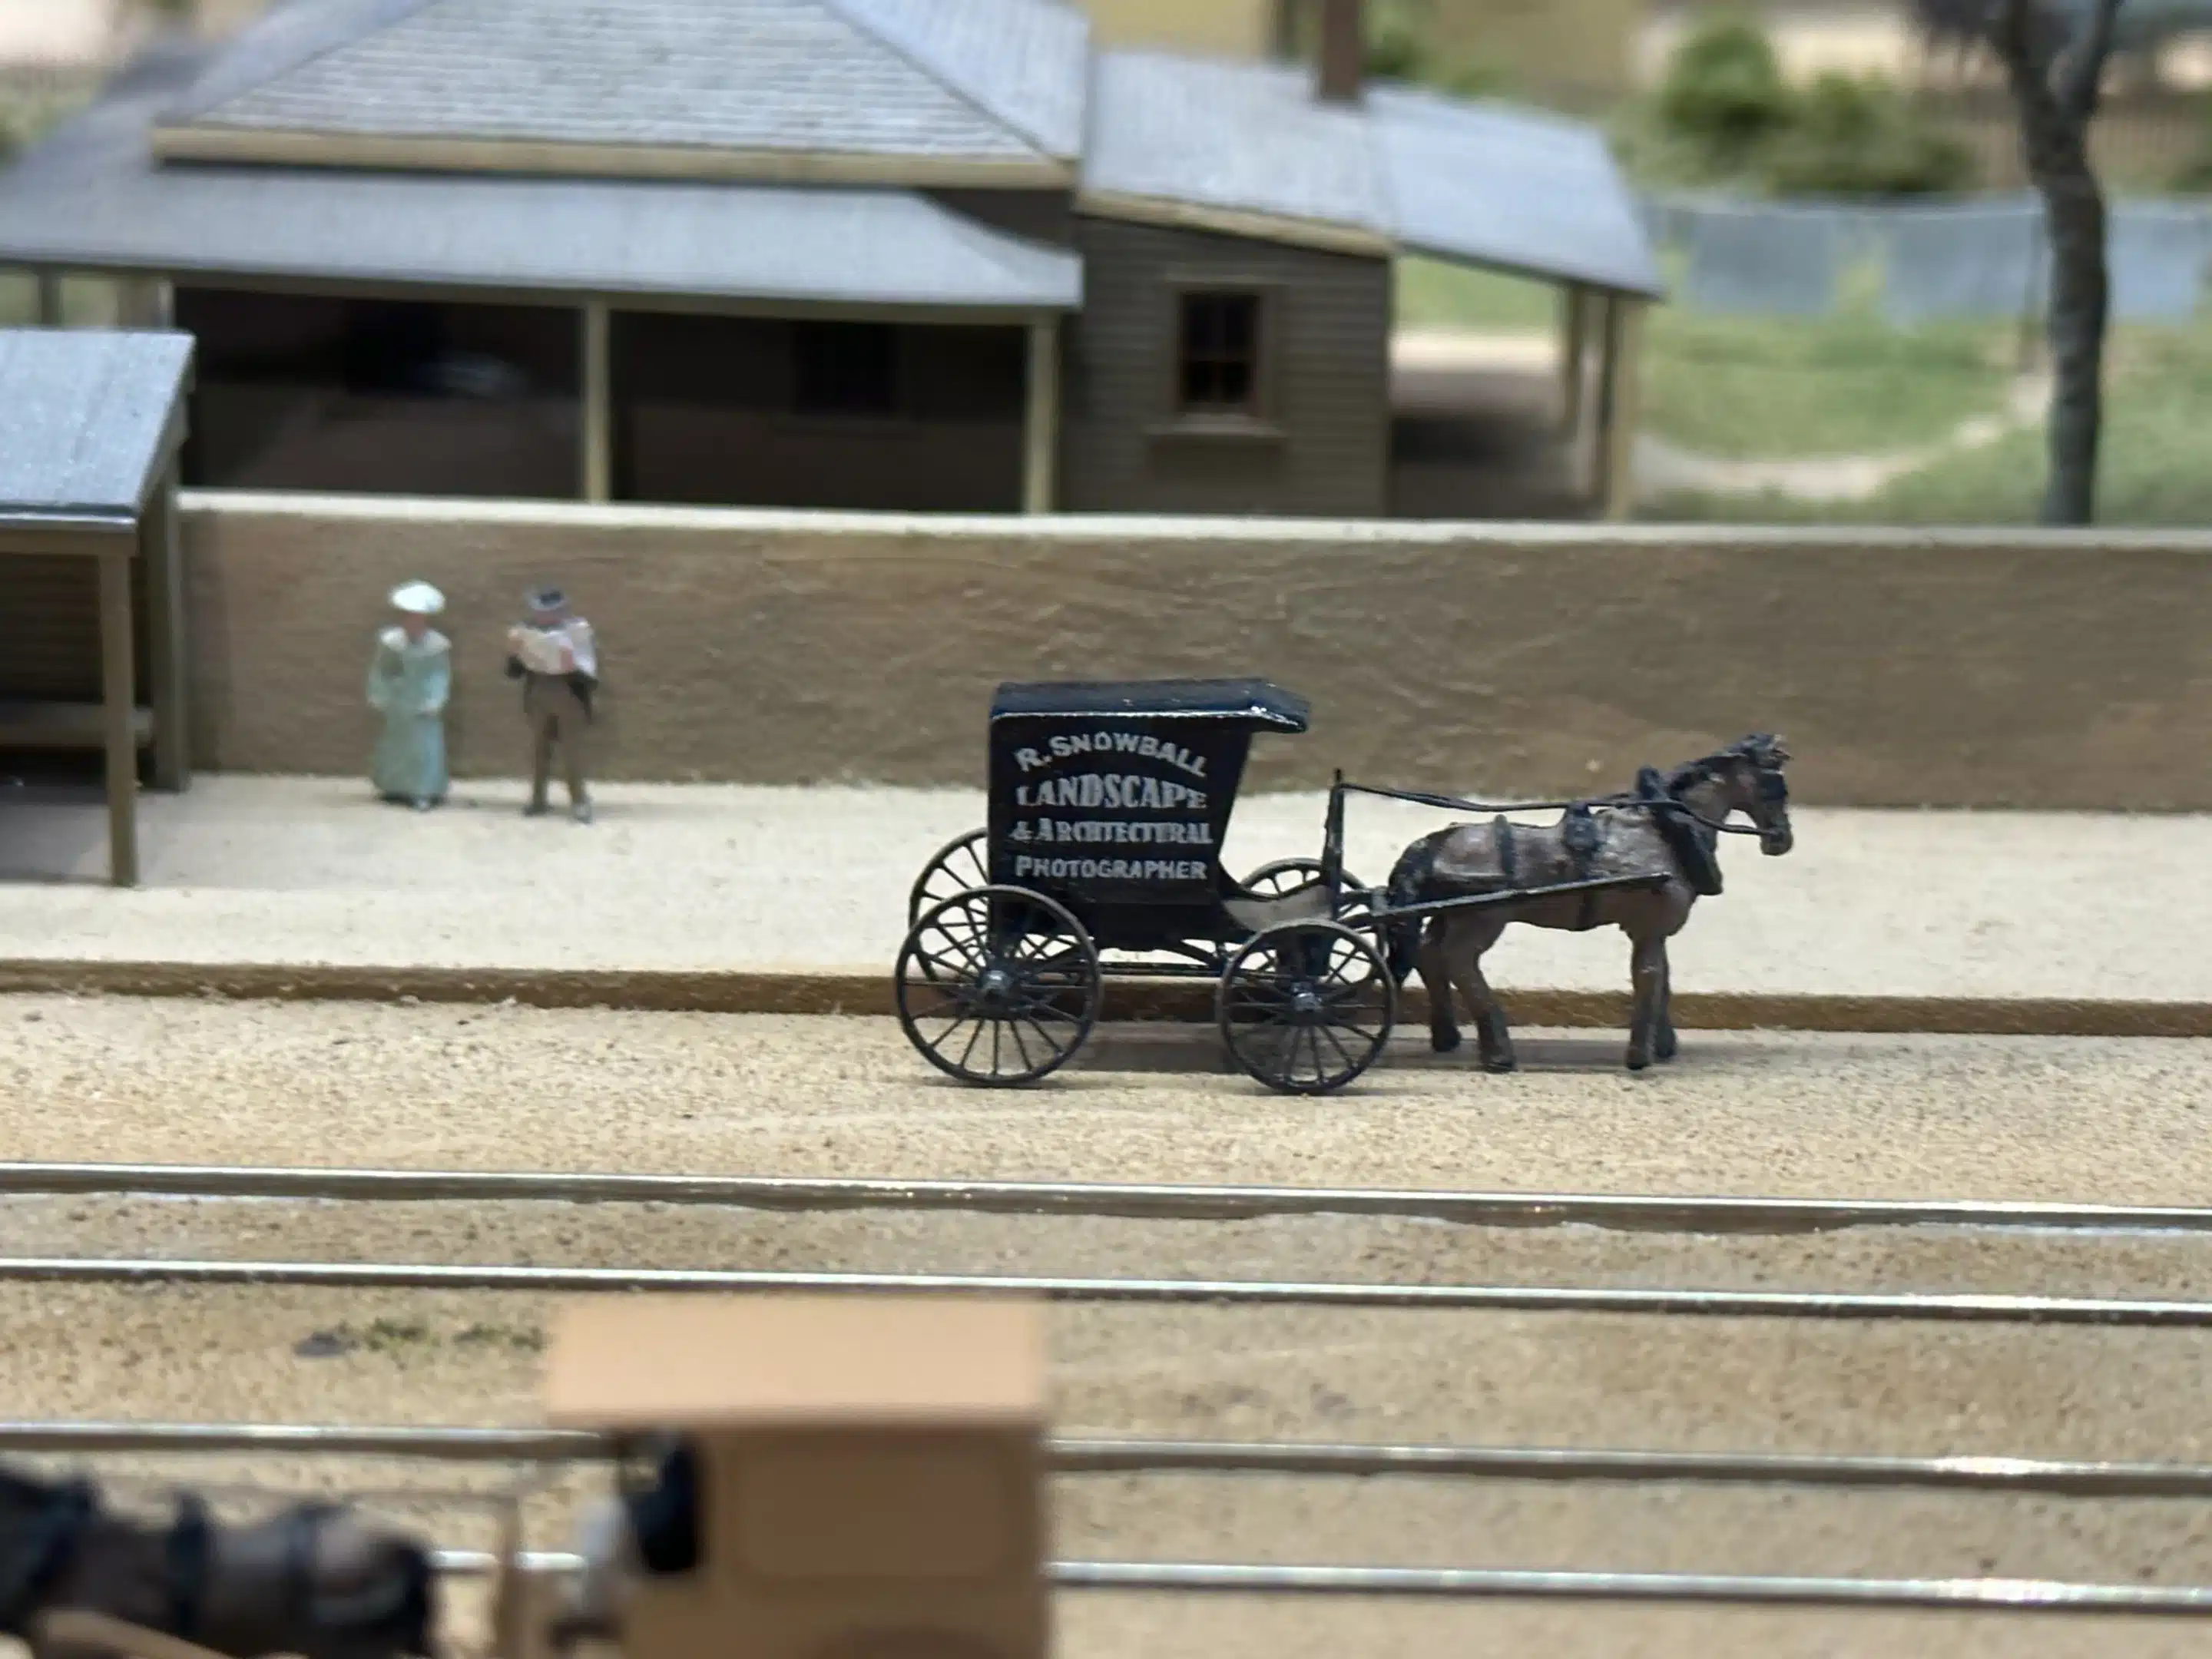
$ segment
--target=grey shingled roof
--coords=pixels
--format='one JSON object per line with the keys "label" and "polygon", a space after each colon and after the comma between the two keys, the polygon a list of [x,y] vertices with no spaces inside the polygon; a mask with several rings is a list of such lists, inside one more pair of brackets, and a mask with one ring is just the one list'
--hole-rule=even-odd
{"label": "grey shingled roof", "polygon": [[137,514],[167,455],[191,360],[191,338],[179,333],[45,330],[0,330],[0,539],[7,529],[33,527],[59,519],[129,520]]}
{"label": "grey shingled roof", "polygon": [[1054,158],[1073,161],[1081,153],[1090,58],[1090,26],[1082,13],[1060,0],[830,0],[838,11],[907,55]]}
{"label": "grey shingled roof", "polygon": [[131,91],[96,104],[0,177],[0,263],[96,269],[161,270],[209,278],[300,279],[377,286],[439,286],[544,295],[835,304],[1036,313],[1079,307],[1082,269],[1075,255],[993,230],[911,191],[887,189],[700,184],[155,164],[147,150],[147,125],[193,65],[177,64],[163,76],[142,70]]}
{"label": "grey shingled roof", "polygon": [[196,128],[424,140],[453,139],[1036,163],[1072,125],[1069,98],[1079,100],[1085,33],[1079,20],[1036,0],[928,0],[946,15],[933,21],[896,0],[340,0],[328,18],[296,18],[297,0],[239,46],[190,97],[174,124]]}

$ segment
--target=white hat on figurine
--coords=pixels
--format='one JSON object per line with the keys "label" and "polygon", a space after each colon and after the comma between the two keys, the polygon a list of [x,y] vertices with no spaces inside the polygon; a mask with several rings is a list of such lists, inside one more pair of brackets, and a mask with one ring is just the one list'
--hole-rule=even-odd
{"label": "white hat on figurine", "polygon": [[404,614],[434,616],[440,614],[445,607],[444,595],[428,583],[417,580],[404,585],[392,592],[389,602],[393,610]]}

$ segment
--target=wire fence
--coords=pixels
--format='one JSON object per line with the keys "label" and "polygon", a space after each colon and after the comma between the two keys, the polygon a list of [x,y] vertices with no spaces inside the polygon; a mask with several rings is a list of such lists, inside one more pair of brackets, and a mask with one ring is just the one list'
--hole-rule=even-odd
{"label": "wire fence", "polygon": [[[1882,317],[1896,325],[2017,317],[2039,310],[2048,281],[2042,204],[2025,192],[1934,204],[1757,202],[1718,196],[1656,195],[1644,199],[1646,227],[1655,244],[1681,269],[1676,301],[1691,310],[1717,314],[1816,317],[1835,313],[1862,276],[1874,285]],[[2113,319],[2125,322],[2184,323],[2197,314],[2212,264],[2212,204],[2180,198],[2114,201],[2109,209],[2108,240]]]}

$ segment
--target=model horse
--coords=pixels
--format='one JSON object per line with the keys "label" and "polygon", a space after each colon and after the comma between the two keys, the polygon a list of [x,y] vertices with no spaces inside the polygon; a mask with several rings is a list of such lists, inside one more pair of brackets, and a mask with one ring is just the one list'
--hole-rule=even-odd
{"label": "model horse", "polygon": [[1646,768],[1634,793],[1569,803],[1556,824],[1459,824],[1425,836],[1403,853],[1388,885],[1393,906],[1619,877],[1649,876],[1646,884],[1435,914],[1425,926],[1412,919],[1390,929],[1391,968],[1401,980],[1416,966],[1429,993],[1432,1048],[1448,1053],[1461,1043],[1453,995],[1464,999],[1476,1028],[1481,1064],[1492,1072],[1511,1071],[1517,1064],[1504,1012],[1481,970],[1481,958],[1511,922],[1575,932],[1616,925],[1630,936],[1634,1002],[1626,1065],[1638,1071],[1677,1052],[1666,942],[1686,925],[1697,898],[1722,891],[1717,843],[1733,814],[1747,814],[1767,856],[1789,853],[1793,843],[1783,769],[1789,755],[1778,739],[1762,733],[1663,775]]}
{"label": "model horse", "polygon": [[88,1481],[51,1482],[0,1469],[0,1632],[29,1642],[35,1659],[72,1659],[76,1650],[41,1632],[40,1615],[60,1608],[99,1613],[240,1659],[283,1653],[307,1659],[410,1659],[431,1654],[434,1570],[427,1549],[337,1506],[302,1504],[261,1523],[234,1526],[213,1522],[198,1499],[186,1495],[169,1527],[150,1525],[107,1511]]}

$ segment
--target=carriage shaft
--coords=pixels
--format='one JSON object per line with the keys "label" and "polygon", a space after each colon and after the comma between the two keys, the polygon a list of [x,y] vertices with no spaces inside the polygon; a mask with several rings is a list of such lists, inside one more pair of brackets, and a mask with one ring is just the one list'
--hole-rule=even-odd
{"label": "carriage shaft", "polygon": [[1656,888],[1672,878],[1660,872],[1522,888],[1518,887],[1401,906],[1389,906],[1384,899],[1385,890],[1370,890],[1370,916],[1360,920],[1376,925],[1451,911],[1490,908],[1547,898],[1602,891]]}

